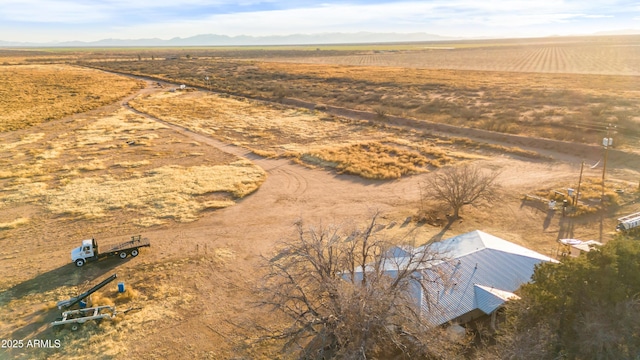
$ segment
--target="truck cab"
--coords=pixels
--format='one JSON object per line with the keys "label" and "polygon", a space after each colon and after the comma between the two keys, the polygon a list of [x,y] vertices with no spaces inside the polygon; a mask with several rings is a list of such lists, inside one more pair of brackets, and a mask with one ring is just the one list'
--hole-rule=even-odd
{"label": "truck cab", "polygon": [[140,237],[142,236],[137,234],[136,236],[132,236],[130,241],[126,241],[121,243],[109,246],[109,245],[101,247],[101,252],[98,248],[98,244],[94,238],[83,240],[81,246],[74,248],[71,252],[71,259],[77,267],[81,267],[88,262],[99,260],[99,259],[114,256],[124,260],[129,256],[134,257],[138,256],[140,247],[150,247],[149,239]]}
{"label": "truck cab", "polygon": [[88,261],[94,258],[97,254],[97,245],[94,238],[91,239],[83,240],[81,246],[73,249],[71,252],[71,257],[72,261],[79,267],[83,265]]}

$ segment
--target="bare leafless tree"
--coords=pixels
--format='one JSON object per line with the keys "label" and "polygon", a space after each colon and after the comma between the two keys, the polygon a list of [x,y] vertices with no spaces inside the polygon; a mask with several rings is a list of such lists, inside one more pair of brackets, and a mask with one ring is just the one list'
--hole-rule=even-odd
{"label": "bare leafless tree", "polygon": [[421,190],[421,192],[425,198],[432,199],[446,203],[452,210],[454,219],[458,218],[460,210],[464,205],[474,205],[483,201],[490,202],[494,200],[497,196],[497,192],[498,186],[495,180],[499,174],[497,171],[487,172],[476,166],[468,165],[463,166],[449,167],[433,174],[426,182]]}
{"label": "bare leafless tree", "polygon": [[419,299],[420,287],[427,287],[426,281],[439,281],[433,277],[421,276],[420,270],[443,258],[429,251],[405,251],[400,262],[390,255],[394,248],[374,230],[379,229],[377,212],[364,228],[340,226],[305,227],[302,221],[295,223],[296,235],[282,241],[282,249],[276,256],[266,261],[267,273],[260,288],[262,304],[285,315],[289,320],[285,328],[273,329],[266,339],[283,339],[285,349],[297,352],[301,358],[325,359],[330,358],[358,359],[375,358],[446,358],[458,351],[461,344],[451,342],[444,336],[441,329],[428,326],[420,312]]}

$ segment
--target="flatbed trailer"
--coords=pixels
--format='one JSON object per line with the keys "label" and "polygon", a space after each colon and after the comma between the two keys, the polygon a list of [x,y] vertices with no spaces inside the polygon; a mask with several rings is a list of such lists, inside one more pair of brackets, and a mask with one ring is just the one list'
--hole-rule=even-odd
{"label": "flatbed trailer", "polygon": [[82,241],[82,245],[76,248],[71,251],[71,258],[77,267],[82,267],[88,262],[95,261],[107,257],[116,256],[122,259],[126,259],[128,255],[135,257],[139,255],[139,249],[145,247],[150,247],[150,242],[148,238],[142,238],[141,235],[136,235],[131,237],[131,240],[114,245],[111,246],[104,251],[99,251],[99,247],[98,244],[94,238]]}

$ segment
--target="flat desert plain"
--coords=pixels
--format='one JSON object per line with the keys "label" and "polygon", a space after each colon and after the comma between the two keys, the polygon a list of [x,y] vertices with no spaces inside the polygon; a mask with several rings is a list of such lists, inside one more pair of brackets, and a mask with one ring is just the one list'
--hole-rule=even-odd
{"label": "flat desert plain", "polygon": [[[129,358],[162,359],[195,358],[283,358],[278,342],[254,342],[263,334],[257,324],[277,324],[285,320],[254,305],[264,262],[276,254],[281,239],[291,238],[297,220],[310,225],[360,223],[376,211],[381,211],[379,234],[401,243],[419,245],[478,229],[551,256],[557,256],[559,238],[607,241],[613,237],[617,216],[638,211],[637,193],[640,176],[633,137],[609,155],[605,182],[606,210],[600,208],[602,165],[604,150],[596,144],[580,143],[590,150],[581,154],[570,151],[572,143],[558,142],[556,147],[535,138],[517,144],[505,137],[482,138],[469,127],[453,133],[393,120],[392,115],[363,108],[361,116],[345,116],[351,113],[286,105],[286,99],[298,98],[291,92],[269,99],[238,95],[239,89],[212,92],[206,84],[191,84],[176,75],[173,80],[137,72],[127,76],[79,66],[65,56],[54,64],[25,65],[18,56],[0,67],[2,104],[0,147],[0,339],[59,341],[59,346],[3,349],[2,357],[20,359]],[[444,168],[466,164],[499,171],[500,194],[492,203],[463,207],[461,219],[448,223],[446,207],[420,197],[428,178]],[[118,310],[131,310],[111,321],[89,322],[76,331],[50,328],[49,323],[61,315],[55,303],[79,294],[115,272],[119,278],[91,296],[92,305],[115,305]],[[105,259],[76,269],[70,258],[70,250],[92,236],[103,246],[124,241],[137,234],[150,239],[152,247],[142,249],[138,257]],[[583,160],[583,206],[574,215],[546,209],[548,204],[525,198],[525,194],[551,198],[577,187]],[[246,57],[251,66],[274,68],[282,63]],[[33,73],[44,78],[33,83],[21,83],[15,76]],[[291,73],[309,70],[309,64],[288,64]],[[124,282],[127,290],[120,294],[115,283]],[[638,81],[636,75],[630,74],[620,82]],[[371,67],[383,75],[385,68]],[[341,69],[350,77],[349,66]]]}

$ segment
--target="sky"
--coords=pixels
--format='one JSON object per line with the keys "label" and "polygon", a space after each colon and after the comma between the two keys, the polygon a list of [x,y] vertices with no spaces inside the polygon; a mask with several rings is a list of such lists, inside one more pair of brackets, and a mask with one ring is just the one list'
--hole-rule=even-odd
{"label": "sky", "polygon": [[439,35],[470,38],[479,37],[531,37],[592,34],[598,32],[631,29],[640,30],[640,1],[595,0],[444,0],[410,1],[358,0],[337,2],[330,0],[319,1],[225,0],[0,0],[0,40],[7,41],[30,42],[95,41],[105,39],[183,38],[202,34],[267,36],[271,35],[314,34],[337,32],[384,32],[407,33],[422,32]]}

